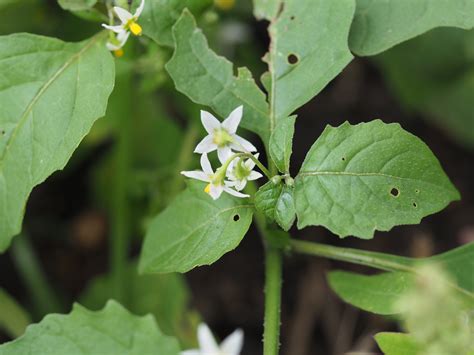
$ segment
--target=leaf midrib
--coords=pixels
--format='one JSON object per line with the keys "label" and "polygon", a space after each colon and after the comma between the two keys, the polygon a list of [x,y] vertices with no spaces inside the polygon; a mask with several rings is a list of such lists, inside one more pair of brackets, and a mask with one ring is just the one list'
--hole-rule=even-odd
{"label": "leaf midrib", "polygon": [[0,159],[0,174],[3,174],[3,168],[5,157],[8,153],[9,149],[13,142],[20,128],[23,126],[34,107],[35,104],[39,101],[42,96],[55,81],[57,79],[72,65],[88,50],[102,37],[102,32],[88,41],[84,47],[79,51],[73,55],[65,62],[63,66],[58,69],[45,83],[35,95],[27,107],[25,111],[22,115],[6,144],[4,151]]}

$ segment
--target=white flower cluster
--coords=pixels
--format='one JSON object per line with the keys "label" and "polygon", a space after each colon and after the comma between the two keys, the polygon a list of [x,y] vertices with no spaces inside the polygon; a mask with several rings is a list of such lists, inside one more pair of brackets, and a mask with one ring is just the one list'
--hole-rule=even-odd
{"label": "white flower cluster", "polygon": [[142,0],[139,6],[134,14],[132,14],[127,10],[117,6],[116,5],[113,9],[121,23],[120,25],[114,25],[102,24],[103,27],[111,31],[112,35],[106,45],[109,50],[115,53],[119,57],[123,55],[123,51],[122,49],[126,43],[131,33],[139,37],[142,33],[142,27],[137,22],[145,6],[145,0]]}
{"label": "white flower cluster", "polygon": [[[249,153],[257,150],[251,143],[236,134],[239,125],[243,114],[243,106],[238,106],[222,123],[210,113],[205,111],[201,111],[201,120],[204,127],[208,134],[197,146],[194,152],[201,154],[201,163],[202,171],[183,171],[182,174],[190,178],[195,179],[209,183],[204,190],[215,200],[221,196],[222,192],[226,192],[237,197],[244,198],[250,196],[241,193],[248,181],[258,180],[263,175],[253,170],[256,164],[252,158],[246,160],[242,157],[234,158],[234,152]],[[208,158],[207,154],[216,150],[220,162],[222,166],[214,172]],[[255,154],[253,158],[258,159],[258,154]]]}
{"label": "white flower cluster", "polygon": [[206,324],[203,323],[198,326],[198,335],[199,349],[189,350],[181,352],[181,355],[239,355],[242,349],[243,345],[244,336],[243,331],[239,329],[235,331],[230,335],[222,342],[220,346],[217,343],[211,331]]}

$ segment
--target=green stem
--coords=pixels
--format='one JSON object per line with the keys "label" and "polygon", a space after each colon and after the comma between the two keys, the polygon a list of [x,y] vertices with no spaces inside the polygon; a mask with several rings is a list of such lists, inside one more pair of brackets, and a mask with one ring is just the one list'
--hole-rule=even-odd
{"label": "green stem", "polygon": [[255,156],[250,153],[236,153],[229,157],[225,163],[217,170],[221,172],[223,178],[224,178],[226,173],[229,166],[232,161],[238,158],[242,158],[242,157],[251,159],[261,170],[269,180],[271,180],[273,176],[270,172]]}
{"label": "green stem", "polygon": [[266,251],[265,272],[265,307],[264,330],[264,335],[263,339],[264,345],[263,355],[277,355],[279,349],[280,343],[279,339],[280,335],[280,315],[281,299],[282,277],[282,260],[281,251],[272,247],[267,247]]}
{"label": "green stem", "polygon": [[24,234],[17,237],[12,245],[11,249],[12,259],[31,297],[35,311],[35,317],[40,318],[49,313],[61,312],[63,308],[61,304],[57,298],[55,293],[48,282],[44,274],[40,263],[34,251],[30,241],[27,235]]}
{"label": "green stem", "polygon": [[388,260],[386,258],[390,256],[382,256],[382,254],[347,248],[337,247],[329,245],[311,242],[292,240],[291,239],[290,244],[293,250],[300,253],[341,261],[367,266],[386,271],[394,271],[413,272],[414,268],[409,265],[409,261],[405,264]]}
{"label": "green stem", "polygon": [[20,336],[24,333],[26,328],[31,322],[30,316],[22,306],[10,295],[4,290],[0,288],[0,329],[4,329],[8,335],[14,339]]}

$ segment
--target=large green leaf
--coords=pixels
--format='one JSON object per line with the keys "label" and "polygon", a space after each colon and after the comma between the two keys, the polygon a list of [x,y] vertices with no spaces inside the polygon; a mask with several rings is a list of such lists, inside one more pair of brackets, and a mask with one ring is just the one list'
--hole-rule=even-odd
{"label": "large green leaf", "polygon": [[328,126],[309,151],[295,182],[295,202],[299,228],[311,225],[322,225],[341,237],[354,236],[366,239],[372,238],[375,230],[387,231],[397,225],[419,223],[423,217],[439,211],[448,205],[451,201],[459,199],[459,194],[443,171],[437,159],[426,145],[415,136],[405,131],[397,124],[386,124],[379,120],[360,124],[354,126],[346,123],[336,128]]}
{"label": "large green leaf", "polygon": [[[184,9],[187,9],[196,15],[201,13],[212,5],[213,1],[211,0],[148,0],[140,19],[140,22],[143,26],[144,34],[151,38],[159,44],[172,47],[174,44],[172,33],[172,28],[173,26],[180,16]],[[135,3],[140,3],[136,0]]]}
{"label": "large green leaf", "polygon": [[114,63],[104,44],[105,37],[101,34],[81,43],[67,43],[54,39],[27,34],[17,34],[0,37],[0,60],[3,64],[0,79],[0,251],[4,251],[10,243],[12,237],[20,231],[26,201],[33,187],[44,181],[54,171],[63,168],[78,145],[96,120],[105,114],[108,99],[114,84]]}
{"label": "large green leaf", "polygon": [[353,52],[362,56],[378,54],[397,44],[419,35],[436,27],[451,26],[470,30],[474,25],[474,1],[470,0],[386,0],[382,1],[366,0],[357,0],[356,14],[350,33],[350,47]]}
{"label": "large green leaf", "polygon": [[188,188],[175,199],[168,208],[154,219],[148,229],[142,251],[139,268],[142,273],[186,272],[198,266],[212,264],[228,252],[236,248],[244,237],[252,221],[253,207],[247,200],[233,197],[225,193],[216,202],[204,192],[205,184],[192,182]]}
{"label": "large green leaf", "polygon": [[355,9],[355,0],[286,0],[281,12],[271,23],[269,30],[271,41],[270,51],[266,59],[269,64],[272,86],[270,91],[272,104],[272,118],[275,122],[280,119],[285,119],[297,109],[315,96],[351,61],[353,57],[348,47],[349,30],[352,22]]}
{"label": "large green leaf", "polygon": [[177,341],[172,338],[162,335],[154,319],[151,315],[143,317],[138,317],[131,314],[119,304],[114,301],[109,301],[103,310],[98,312],[92,312],[79,305],[75,304],[71,313],[67,315],[52,314],[47,316],[38,324],[29,326],[23,336],[12,342],[0,346],[0,355],[19,354],[58,355],[82,355],[99,354],[103,355],[126,354],[156,354],[179,355],[179,347]]}
{"label": "large green leaf", "polygon": [[207,41],[201,30],[197,28],[194,18],[189,11],[185,10],[173,28],[173,32],[176,48],[172,58],[166,66],[168,72],[174,81],[176,88],[196,103],[209,106],[220,115],[225,117],[234,109],[240,105],[244,105],[244,113],[241,126],[260,135],[264,142],[268,143],[270,132],[269,110],[264,95],[256,85],[250,72],[245,68],[239,68],[237,77],[234,76],[232,63],[222,57],[217,56],[208,46]]}
{"label": "large green leaf", "polygon": [[97,0],[58,0],[59,5],[64,9],[66,10],[75,11],[87,10],[93,7],[97,2]]}
{"label": "large green leaf", "polygon": [[474,58],[472,48],[474,40],[474,30],[469,31],[453,28],[440,28],[395,47],[373,59],[381,69],[390,87],[406,109],[422,113],[422,117],[433,121],[448,131],[452,136],[472,149],[474,148],[474,112],[471,101],[474,88]]}
{"label": "large green leaf", "polygon": [[426,259],[415,259],[377,253],[364,252],[363,256],[368,259],[377,260],[388,263],[386,269],[394,271],[370,276],[362,275],[349,272],[337,271],[329,273],[329,280],[331,287],[344,301],[370,312],[387,315],[401,312],[400,306],[397,302],[403,294],[414,286],[415,270],[410,271],[413,267],[430,263],[435,263],[445,270],[454,283],[449,285],[466,300],[466,304],[474,306],[474,280],[472,276],[472,270],[474,270],[474,243],[470,244]]}
{"label": "large green leaf", "polygon": [[409,334],[399,333],[391,333],[385,332],[383,333],[379,333],[375,335],[375,339],[378,345],[385,355],[416,355],[420,354],[421,349],[420,347]]}

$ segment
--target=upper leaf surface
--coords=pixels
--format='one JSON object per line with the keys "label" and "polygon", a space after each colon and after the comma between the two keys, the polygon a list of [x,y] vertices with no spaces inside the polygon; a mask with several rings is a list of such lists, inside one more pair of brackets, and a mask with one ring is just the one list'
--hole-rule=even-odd
{"label": "upper leaf surface", "polygon": [[98,312],[92,312],[75,303],[71,313],[67,315],[52,314],[47,316],[38,324],[29,326],[25,334],[14,341],[0,346],[0,355],[19,354],[78,355],[101,354],[107,355],[118,354],[164,354],[175,355],[179,354],[179,347],[177,341],[172,338],[162,335],[153,317],[149,315],[144,317],[138,317],[131,314],[115,301],[109,301],[103,310]]}
{"label": "upper leaf surface", "polygon": [[294,136],[296,116],[292,116],[285,120],[281,120],[277,122],[275,129],[272,133],[270,140],[269,148],[270,156],[280,172],[285,173],[289,173],[290,165],[290,160],[292,153],[293,136]]}
{"label": "upper leaf surface", "polygon": [[59,5],[65,10],[76,11],[87,10],[93,7],[97,2],[97,0],[58,0]]}
{"label": "upper leaf surface", "polygon": [[257,19],[263,19],[270,20],[276,17],[281,6],[282,0],[253,0],[254,6],[254,14]]}
{"label": "upper leaf surface", "polygon": [[348,122],[336,128],[328,126],[312,147],[308,154],[296,179],[295,192],[295,201],[299,228],[311,225],[323,225],[341,237],[352,236],[368,239],[372,238],[375,230],[387,231],[397,225],[419,223],[423,217],[439,211],[452,201],[459,199],[459,194],[447,177],[436,158],[427,146],[415,136],[405,131],[397,124],[386,124],[379,120],[352,126]]}
{"label": "upper leaf surface", "polygon": [[272,115],[275,121],[286,118],[298,108],[307,102],[320,92],[353,58],[348,47],[349,30],[352,22],[355,9],[355,0],[286,0],[282,11],[272,23],[269,30],[271,41],[270,52],[268,58],[270,72],[272,76]]}
{"label": "upper leaf surface", "polygon": [[140,260],[140,271],[148,273],[153,272],[165,273],[170,272],[186,272],[198,266],[212,264],[226,253],[236,248],[244,237],[252,221],[253,207],[246,199],[236,198],[224,193],[218,200],[214,201],[204,191],[204,183],[193,183],[174,200],[168,208],[154,219],[148,229]]}
{"label": "upper leaf surface", "polygon": [[393,333],[385,332],[383,333],[379,333],[375,335],[375,339],[378,345],[385,355],[420,355],[421,348],[414,340],[409,334],[399,333]]}
{"label": "upper leaf surface", "polygon": [[186,9],[173,28],[173,32],[175,43],[175,51],[171,59],[165,67],[174,81],[176,88],[196,103],[209,106],[220,115],[225,117],[237,107],[243,104],[244,110],[241,126],[256,133],[267,143],[270,135],[269,109],[264,95],[256,85],[248,69],[240,67],[237,78],[233,74],[233,67],[231,62],[224,58],[216,55],[208,46],[207,40],[201,30],[196,27],[196,23],[191,13]]}
{"label": "upper leaf surface", "polygon": [[364,56],[377,54],[397,44],[419,35],[436,27],[451,26],[470,30],[474,25],[474,1],[470,0],[388,0],[384,1],[364,0],[357,0],[356,12],[350,35],[350,48],[355,54]]}
{"label": "upper leaf surface", "polygon": [[[161,45],[172,47],[174,46],[172,31],[172,27],[181,15],[184,9],[187,9],[196,15],[201,13],[210,6],[212,5],[212,0],[147,0],[144,10],[140,18],[140,22],[143,26],[144,34],[148,36]],[[140,1],[136,1],[137,5]]]}
{"label": "upper leaf surface", "polygon": [[[329,274],[329,279],[331,287],[339,296],[347,302],[360,308],[374,313],[386,315],[400,313],[396,303],[403,294],[413,286],[415,274],[407,272],[392,272],[369,276],[346,272],[337,271]],[[474,268],[474,243],[470,244],[432,257],[421,259],[416,259],[378,253],[365,252],[361,255],[368,258],[384,260],[393,266],[392,270],[401,269],[429,263],[435,263],[445,270],[453,281],[457,292],[461,291],[460,296],[466,300],[466,304],[474,305],[474,280],[471,275]]]}
{"label": "upper leaf surface", "polygon": [[108,99],[114,84],[114,63],[110,54],[106,49],[101,35],[84,42],[72,44],[49,38],[27,34],[17,34],[0,37],[0,60],[2,64],[2,74],[0,78],[0,251],[4,251],[10,243],[12,237],[20,231],[26,201],[32,189],[56,170],[63,168],[76,148],[98,118],[105,114]]}

